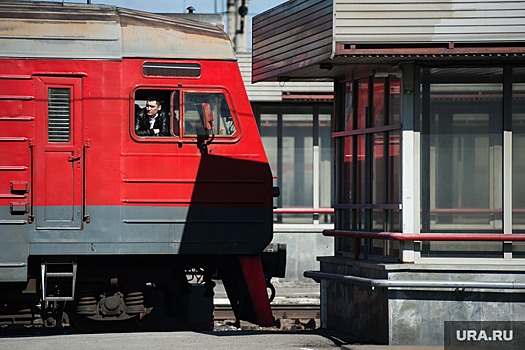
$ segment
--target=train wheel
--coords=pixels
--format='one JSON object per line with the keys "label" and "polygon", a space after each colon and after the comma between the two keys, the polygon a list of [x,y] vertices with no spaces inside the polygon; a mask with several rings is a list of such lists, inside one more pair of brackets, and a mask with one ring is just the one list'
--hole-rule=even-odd
{"label": "train wheel", "polygon": [[142,292],[136,290],[126,293],[110,289],[102,291],[96,286],[85,286],[78,291],[76,302],[68,305],[67,312],[70,318],[72,328],[80,332],[85,333],[122,332],[134,331],[138,329],[141,317],[144,313],[144,298]]}

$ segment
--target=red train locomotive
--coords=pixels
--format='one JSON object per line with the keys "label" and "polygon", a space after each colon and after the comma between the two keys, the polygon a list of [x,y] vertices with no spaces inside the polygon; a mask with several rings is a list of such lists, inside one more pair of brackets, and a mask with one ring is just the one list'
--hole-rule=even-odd
{"label": "red train locomotive", "polygon": [[237,317],[262,325],[273,324],[261,254],[272,238],[272,177],[229,38],[218,26],[176,17],[169,17],[108,6],[55,3],[0,3],[0,324],[58,324],[66,314],[72,324],[87,330],[143,324],[158,316],[169,329],[188,326],[209,327],[210,319],[197,314],[211,314],[214,280],[221,279]]}

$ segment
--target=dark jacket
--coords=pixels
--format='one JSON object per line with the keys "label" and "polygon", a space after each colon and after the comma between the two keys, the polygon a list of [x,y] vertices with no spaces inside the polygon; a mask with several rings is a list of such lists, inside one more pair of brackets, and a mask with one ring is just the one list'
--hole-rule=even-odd
{"label": "dark jacket", "polygon": [[[157,118],[156,118],[153,129],[150,129],[149,116],[146,113],[145,109],[140,110],[136,115],[135,117],[135,132],[137,136],[169,136],[170,135],[169,118],[167,114],[164,110],[161,110],[158,112]],[[159,129],[160,130],[160,133],[157,135],[155,135],[153,129]]]}

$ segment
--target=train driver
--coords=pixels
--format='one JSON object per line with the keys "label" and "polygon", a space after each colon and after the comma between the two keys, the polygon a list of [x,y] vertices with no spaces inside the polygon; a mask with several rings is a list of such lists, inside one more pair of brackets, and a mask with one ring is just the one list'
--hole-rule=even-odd
{"label": "train driver", "polygon": [[169,118],[166,112],[162,108],[162,104],[159,98],[154,96],[147,97],[146,107],[136,113],[135,120],[135,132],[137,136],[170,136]]}

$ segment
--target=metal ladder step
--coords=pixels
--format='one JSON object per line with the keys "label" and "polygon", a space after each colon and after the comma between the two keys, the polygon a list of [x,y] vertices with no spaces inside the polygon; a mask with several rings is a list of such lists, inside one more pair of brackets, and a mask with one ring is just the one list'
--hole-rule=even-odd
{"label": "metal ladder step", "polygon": [[73,272],[47,272],[46,275],[48,277],[72,277],[74,276]]}
{"label": "metal ladder step", "polygon": [[[41,275],[42,299],[44,302],[53,301],[69,301],[74,300],[74,296],[76,280],[77,265],[76,261],[44,261],[41,262]],[[66,293],[59,295],[52,295],[58,290],[50,291],[50,287],[56,285],[62,286],[66,287],[61,291]]]}

